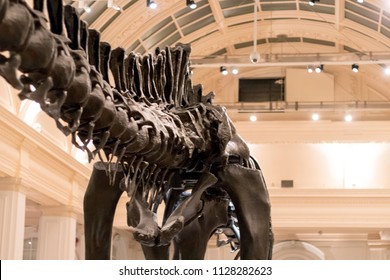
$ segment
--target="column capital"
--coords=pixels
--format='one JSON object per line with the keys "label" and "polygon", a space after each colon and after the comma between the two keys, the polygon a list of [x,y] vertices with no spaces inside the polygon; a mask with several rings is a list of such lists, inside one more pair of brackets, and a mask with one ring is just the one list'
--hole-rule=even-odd
{"label": "column capital", "polygon": [[29,188],[27,183],[26,180],[20,177],[14,177],[9,176],[5,177],[0,177],[0,191],[15,191],[25,193],[27,193],[28,189]]}
{"label": "column capital", "polygon": [[65,205],[61,205],[59,206],[43,206],[41,207],[42,215],[44,216],[48,216],[65,217],[77,219],[79,212],[74,207]]}

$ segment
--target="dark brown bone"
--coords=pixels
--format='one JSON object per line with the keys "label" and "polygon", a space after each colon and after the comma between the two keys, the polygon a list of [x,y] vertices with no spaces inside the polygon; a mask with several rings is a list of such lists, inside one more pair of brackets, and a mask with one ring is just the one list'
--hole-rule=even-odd
{"label": "dark brown bone", "polygon": [[75,8],[69,5],[66,5],[64,9],[64,16],[65,24],[67,31],[68,37],[71,41],[70,48],[74,50],[80,49],[80,20],[79,15]]}
{"label": "dark brown bone", "polygon": [[9,1],[7,0],[0,0],[0,25],[4,17],[6,12],[7,12],[9,5]]}
{"label": "dark brown bone", "polygon": [[19,57],[19,53],[25,50],[34,31],[34,24],[33,15],[30,9],[25,5],[7,1],[9,0],[3,0],[4,2],[0,4],[1,11],[0,16],[3,15],[0,19],[0,52],[5,51],[10,51],[11,56],[8,60],[4,56],[0,55],[0,74],[15,88],[22,89],[22,85],[17,76],[17,71],[23,60]]}
{"label": "dark brown bone", "polygon": [[100,60],[100,50],[99,52],[100,44],[100,33],[97,31],[93,29],[89,29],[88,46],[88,58],[90,65],[94,66],[96,68],[95,69],[99,70]]}
{"label": "dark brown bone", "polygon": [[111,51],[111,55],[109,63],[111,72],[113,74],[115,85],[115,87],[118,91],[123,92],[127,90],[127,85],[126,87],[124,68],[125,50],[122,48],[117,48]]}
{"label": "dark brown bone", "polygon": [[108,83],[109,83],[109,64],[111,48],[110,44],[106,42],[100,42],[100,71],[99,71],[102,75],[104,80]]}
{"label": "dark brown bone", "polygon": [[81,20],[80,23],[80,46],[87,54],[88,56],[88,42],[89,36],[88,23],[85,21]]}
{"label": "dark brown bone", "polygon": [[62,1],[60,0],[47,0],[47,8],[50,22],[51,32],[55,34],[62,35],[63,33],[63,21],[64,23],[63,14],[63,8]]}
{"label": "dark brown bone", "polygon": [[44,2],[44,0],[34,0],[33,3],[33,7],[35,10],[43,12]]}

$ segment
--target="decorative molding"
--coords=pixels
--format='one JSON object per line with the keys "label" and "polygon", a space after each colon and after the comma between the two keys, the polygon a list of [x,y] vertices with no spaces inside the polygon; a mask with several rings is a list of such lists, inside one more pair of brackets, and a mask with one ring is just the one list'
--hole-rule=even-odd
{"label": "decorative molding", "polygon": [[358,229],[364,232],[378,232],[384,229],[390,229],[390,189],[282,189],[270,188],[269,190],[272,209],[273,224],[276,231],[303,229],[314,231],[331,231],[336,229],[340,231],[347,230]]}

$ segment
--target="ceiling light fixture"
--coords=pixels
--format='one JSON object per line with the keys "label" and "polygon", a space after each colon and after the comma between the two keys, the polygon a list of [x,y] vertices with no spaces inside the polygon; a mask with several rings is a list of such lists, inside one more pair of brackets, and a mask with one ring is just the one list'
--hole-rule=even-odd
{"label": "ceiling light fixture", "polygon": [[237,75],[239,72],[238,68],[234,67],[232,69],[232,74]]}
{"label": "ceiling light fixture", "polygon": [[157,8],[157,4],[152,0],[147,0],[147,7],[151,8],[152,9],[156,9]]}
{"label": "ceiling light fixture", "polygon": [[344,119],[346,122],[350,122],[354,119],[353,118],[351,114],[346,114],[344,118]]}
{"label": "ceiling light fixture", "polygon": [[186,0],[186,2],[187,6],[191,8],[192,9],[196,9],[197,7],[197,5],[194,0]]}
{"label": "ceiling light fixture", "polygon": [[251,54],[250,55],[250,61],[253,63],[258,63],[260,59],[260,56],[258,52],[257,51],[257,9],[259,2],[259,0],[255,0],[254,7],[254,17],[253,22],[254,20],[253,33],[253,50]]}
{"label": "ceiling light fixture", "polygon": [[221,74],[226,76],[228,74],[228,70],[225,68],[227,67],[221,66],[220,69]]}
{"label": "ceiling light fixture", "polygon": [[112,8],[113,10],[121,12],[122,10],[122,8],[116,4],[115,5],[114,0],[107,0],[107,8]]}
{"label": "ceiling light fixture", "polygon": [[78,8],[81,9],[83,9],[86,13],[90,13],[92,11],[91,7],[90,7],[85,4],[85,0],[79,0],[78,4]]}
{"label": "ceiling light fixture", "polygon": [[313,113],[311,117],[313,121],[318,121],[320,118],[319,114],[317,113]]}
{"label": "ceiling light fixture", "polygon": [[356,73],[359,71],[359,66],[356,64],[352,64],[352,70],[355,74]]}
{"label": "ceiling light fixture", "polygon": [[365,1],[363,0],[357,0],[358,3],[363,3]]}
{"label": "ceiling light fixture", "polygon": [[384,71],[386,75],[390,75],[390,66],[386,66],[385,70]]}
{"label": "ceiling light fixture", "polygon": [[257,121],[257,119],[256,115],[251,115],[250,118],[249,118],[251,122],[253,122]]}
{"label": "ceiling light fixture", "polygon": [[313,73],[313,71],[314,71],[312,66],[308,66],[307,69],[308,74],[309,73]]}
{"label": "ceiling light fixture", "polygon": [[317,66],[315,70],[316,73],[321,73],[322,72],[324,67],[322,63],[321,65]]}
{"label": "ceiling light fixture", "polygon": [[309,0],[309,4],[310,6],[314,6],[316,2],[320,2],[320,0]]}

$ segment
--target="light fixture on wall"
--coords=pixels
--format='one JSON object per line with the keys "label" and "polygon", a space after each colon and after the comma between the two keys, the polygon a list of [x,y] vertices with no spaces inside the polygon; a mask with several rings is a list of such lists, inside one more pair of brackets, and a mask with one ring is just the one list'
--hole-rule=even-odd
{"label": "light fixture on wall", "polygon": [[228,71],[226,67],[222,66],[221,65],[220,70],[221,74],[226,76],[228,73]]}
{"label": "light fixture on wall", "polygon": [[352,64],[352,70],[355,74],[356,73],[359,71],[359,66],[356,64]]}
{"label": "light fixture on wall", "polygon": [[315,68],[315,72],[317,73],[321,73],[322,72],[324,68],[323,64],[320,65]]}
{"label": "light fixture on wall", "polygon": [[152,0],[148,0],[146,1],[147,3],[147,7],[151,8],[152,9],[156,9],[157,7],[157,3],[156,3]]}
{"label": "light fixture on wall", "polygon": [[189,8],[194,9],[198,8],[197,7],[197,5],[194,0],[186,0],[186,4]]}

